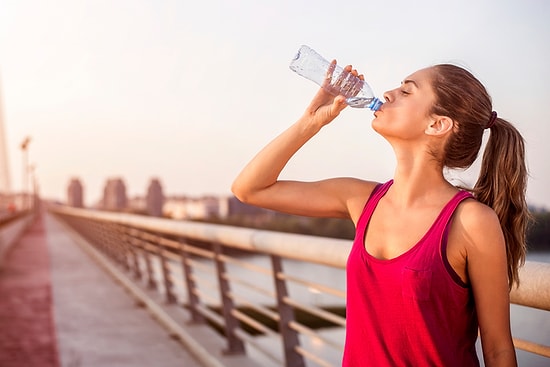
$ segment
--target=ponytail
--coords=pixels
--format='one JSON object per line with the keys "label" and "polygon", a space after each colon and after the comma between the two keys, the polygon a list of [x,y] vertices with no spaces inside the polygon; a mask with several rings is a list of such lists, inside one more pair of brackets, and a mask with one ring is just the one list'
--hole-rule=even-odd
{"label": "ponytail", "polygon": [[527,181],[527,169],[525,161],[525,150],[523,138],[513,125],[501,118],[497,118],[490,130],[490,136],[487,142],[483,156],[479,178],[473,189],[477,200],[491,207],[496,213],[499,219],[507,246],[508,275],[510,288],[519,284],[519,267],[524,264],[526,251],[526,232],[530,217],[525,197]]}
{"label": "ponytail", "polygon": [[525,150],[523,138],[510,122],[498,117],[492,109],[492,101],[486,89],[472,73],[458,66],[447,64],[435,65],[432,86],[437,98],[432,113],[451,117],[456,124],[456,128],[450,136],[444,149],[441,163],[443,167],[454,168],[466,168],[471,166],[476,159],[480,150],[485,129],[490,129],[490,135],[485,148],[478,181],[472,190],[477,200],[491,207],[498,216],[506,242],[508,276],[510,288],[519,284],[519,267],[524,264],[526,251],[526,231],[530,216],[525,198],[527,178],[527,170],[525,160]]}

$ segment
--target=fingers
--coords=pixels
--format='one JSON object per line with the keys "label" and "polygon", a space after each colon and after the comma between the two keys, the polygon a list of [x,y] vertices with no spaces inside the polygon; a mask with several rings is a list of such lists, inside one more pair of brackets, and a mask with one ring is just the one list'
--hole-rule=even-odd
{"label": "fingers", "polygon": [[334,98],[334,99],[331,105],[323,107],[323,110],[319,110],[318,113],[320,116],[322,121],[322,125],[326,125],[332,121],[348,106],[346,100],[344,96],[338,96]]}
{"label": "fingers", "polygon": [[328,123],[334,119],[341,111],[347,107],[347,104],[345,96],[334,96],[327,92],[322,88],[321,88],[310,103],[307,109],[308,113],[313,116],[324,125]]}
{"label": "fingers", "polygon": [[353,75],[364,81],[364,75],[358,73],[357,69],[352,69],[352,67],[351,65],[347,65],[345,69]]}
{"label": "fingers", "polygon": [[347,72],[350,73],[355,76],[358,77],[362,77],[362,73],[360,76],[359,74],[357,70],[358,69],[353,69],[352,65],[348,65],[343,69]]}
{"label": "fingers", "polygon": [[[341,72],[334,75],[337,65],[336,60],[332,60],[327,69],[325,77],[321,87],[331,94],[335,95],[339,94],[344,96],[347,98],[356,96],[363,86],[364,78],[363,74],[361,74],[351,65],[346,65]],[[321,104],[332,103],[327,99]],[[318,100],[320,99],[316,98],[314,99]],[[333,102],[335,100],[331,98]]]}
{"label": "fingers", "polygon": [[345,97],[340,95],[341,96],[338,96],[334,99],[332,107],[333,111],[333,114],[337,115],[344,109],[348,106],[347,102]]}
{"label": "fingers", "polygon": [[312,115],[317,122],[322,126],[326,125],[333,121],[347,106],[345,97],[341,96],[338,96],[333,99],[332,103],[319,106],[315,110]]}
{"label": "fingers", "polygon": [[336,60],[332,60],[327,70],[324,82],[323,81],[323,86],[325,86],[331,83],[333,75],[335,69],[337,64]]}
{"label": "fingers", "polygon": [[[331,80],[333,76],[334,71],[337,65],[337,61],[336,60],[332,60],[328,68],[326,73],[325,80]],[[353,69],[352,65],[348,65],[344,67],[344,71],[362,79],[364,79],[363,73],[359,75],[357,69]]]}

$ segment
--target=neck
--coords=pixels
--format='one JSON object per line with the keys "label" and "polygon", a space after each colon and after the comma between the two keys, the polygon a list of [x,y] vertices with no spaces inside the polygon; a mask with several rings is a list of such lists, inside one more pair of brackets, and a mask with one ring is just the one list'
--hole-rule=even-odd
{"label": "neck", "polygon": [[397,164],[394,176],[394,182],[391,189],[394,203],[402,207],[410,207],[430,201],[436,200],[439,195],[447,195],[451,191],[457,191],[445,178],[443,174],[443,170],[435,158],[425,151],[415,151],[408,149],[396,152]]}

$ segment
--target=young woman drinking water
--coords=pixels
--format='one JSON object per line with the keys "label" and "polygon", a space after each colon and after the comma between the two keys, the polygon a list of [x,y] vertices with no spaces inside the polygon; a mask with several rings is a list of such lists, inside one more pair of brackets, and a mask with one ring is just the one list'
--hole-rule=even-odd
{"label": "young woman drinking water", "polygon": [[[306,216],[348,218],[356,225],[356,235],[347,265],[347,324],[343,366],[479,366],[475,345],[479,329],[485,366],[516,366],[516,358],[510,330],[509,311],[509,290],[518,280],[518,268],[525,258],[525,233],[528,217],[525,195],[527,175],[522,137],[510,123],[498,117],[485,88],[469,71],[453,65],[441,64],[420,70],[406,77],[399,87],[384,93],[385,104],[375,112],[371,127],[389,142],[395,153],[397,163],[393,178],[383,183],[356,178],[332,178],[315,182],[279,180],[279,174],[294,154],[326,125],[332,122],[347,106],[343,96],[333,96],[321,88],[298,120],[257,154],[234,181],[232,189],[237,198],[246,203],[287,213]],[[456,187],[444,177],[444,168],[468,168],[478,156],[485,130],[490,130],[477,183],[471,191]],[[358,72],[348,65],[345,70],[357,76]]]}

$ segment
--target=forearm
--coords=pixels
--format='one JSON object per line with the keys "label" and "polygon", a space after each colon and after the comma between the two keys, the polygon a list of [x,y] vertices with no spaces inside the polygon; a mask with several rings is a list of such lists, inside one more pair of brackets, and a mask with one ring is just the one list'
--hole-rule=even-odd
{"label": "forearm", "polygon": [[276,183],[281,172],[293,155],[322,128],[312,123],[308,119],[306,114],[294,124],[273,140],[258,153],[245,167],[237,177],[233,183],[232,190],[236,197],[245,202],[249,202],[254,194],[266,189]]}
{"label": "forearm", "polygon": [[486,367],[517,367],[517,363],[516,358],[515,349],[513,347],[491,354],[484,354],[484,362]]}
{"label": "forearm", "polygon": [[295,204],[297,198],[302,198],[304,186],[299,184],[281,185],[276,185],[280,173],[294,154],[324,126],[334,120],[347,105],[343,96],[334,97],[321,88],[314,97],[305,112],[299,120],[270,143],[256,155],[237,177],[232,186],[232,191],[238,199],[244,202],[273,209],[285,210],[294,212],[298,209]]}

